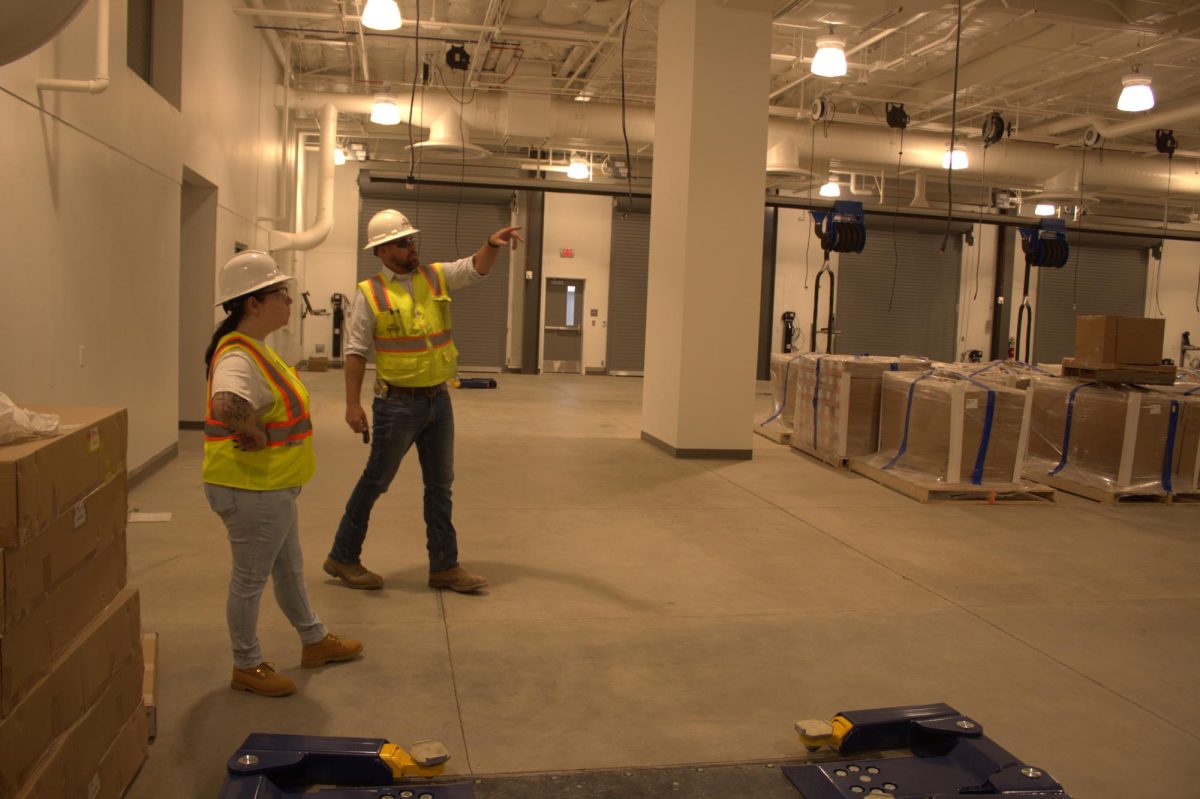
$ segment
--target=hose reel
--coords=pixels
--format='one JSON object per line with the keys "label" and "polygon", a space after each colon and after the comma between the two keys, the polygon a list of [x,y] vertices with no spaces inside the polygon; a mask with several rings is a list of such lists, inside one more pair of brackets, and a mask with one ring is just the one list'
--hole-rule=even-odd
{"label": "hose reel", "polygon": [[815,232],[827,257],[829,252],[850,253],[862,253],[866,243],[866,233],[862,203],[854,201],[835,201],[833,211],[812,211],[815,224]]}
{"label": "hose reel", "polygon": [[1028,266],[1062,268],[1066,264],[1069,257],[1069,244],[1064,220],[1042,219],[1038,228],[1019,228],[1022,241],[1022,248]]}

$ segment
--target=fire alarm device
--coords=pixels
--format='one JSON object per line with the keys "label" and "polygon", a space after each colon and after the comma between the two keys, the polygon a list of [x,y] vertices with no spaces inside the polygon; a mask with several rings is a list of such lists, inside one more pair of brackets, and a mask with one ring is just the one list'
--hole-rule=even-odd
{"label": "fire alarm device", "polygon": [[563,258],[574,258],[574,252],[572,248],[560,248],[560,256]]}

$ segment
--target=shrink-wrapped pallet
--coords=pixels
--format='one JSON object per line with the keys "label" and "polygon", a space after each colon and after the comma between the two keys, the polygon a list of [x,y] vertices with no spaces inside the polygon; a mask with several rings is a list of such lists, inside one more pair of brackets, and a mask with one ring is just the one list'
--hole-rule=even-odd
{"label": "shrink-wrapped pallet", "polygon": [[754,431],[777,443],[788,444],[790,439],[795,409],[795,396],[796,366],[802,356],[792,353],[772,353],[770,367],[770,380],[772,392],[772,411],[755,418]]}

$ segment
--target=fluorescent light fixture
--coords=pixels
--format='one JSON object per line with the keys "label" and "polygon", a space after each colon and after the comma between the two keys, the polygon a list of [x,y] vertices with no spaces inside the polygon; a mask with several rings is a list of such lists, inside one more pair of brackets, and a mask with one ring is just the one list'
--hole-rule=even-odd
{"label": "fluorescent light fixture", "polygon": [[1037,203],[1034,212],[1038,216],[1053,216],[1056,214],[1057,210],[1055,205],[1050,203]]}
{"label": "fluorescent light fixture", "polygon": [[1126,112],[1138,112],[1152,109],[1155,105],[1155,99],[1151,84],[1151,79],[1138,73],[1135,68],[1134,72],[1121,78],[1123,87],[1117,105],[1118,110]]}
{"label": "fluorescent light fixture", "polygon": [[968,166],[968,160],[966,152],[960,148],[954,148],[952,152],[948,147],[942,158],[942,168],[956,170],[966,169]]}
{"label": "fluorescent light fixture", "polygon": [[402,15],[395,0],[368,0],[361,17],[362,24],[366,27],[376,30],[395,30],[400,28],[402,24]]}
{"label": "fluorescent light fixture", "polygon": [[590,102],[592,98],[591,92],[587,91],[582,91],[573,98],[575,102]]}
{"label": "fluorescent light fixture", "polygon": [[335,147],[334,156],[334,160],[335,166],[345,165],[347,159],[345,151],[341,146]]}
{"label": "fluorescent light fixture", "polygon": [[840,185],[836,179],[831,176],[826,184],[822,185],[819,190],[819,196],[826,197],[835,198],[841,195]]}
{"label": "fluorescent light fixture", "polygon": [[847,64],[844,51],[844,40],[834,37],[826,37],[817,40],[818,49],[810,66],[811,73],[824,77],[839,77],[847,75]]}
{"label": "fluorescent light fixture", "polygon": [[382,125],[397,125],[401,120],[400,111],[394,97],[386,95],[380,95],[375,97],[374,103],[370,118],[371,122]]}
{"label": "fluorescent light fixture", "polygon": [[570,159],[567,174],[567,178],[579,180],[591,178],[591,170],[586,160],[578,155],[573,155]]}

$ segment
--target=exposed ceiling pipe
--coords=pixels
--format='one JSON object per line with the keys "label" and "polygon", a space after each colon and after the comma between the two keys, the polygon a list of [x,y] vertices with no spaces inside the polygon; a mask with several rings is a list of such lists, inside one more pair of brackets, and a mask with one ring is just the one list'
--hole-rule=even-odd
{"label": "exposed ceiling pipe", "polygon": [[[525,138],[533,141],[568,142],[575,149],[586,149],[585,141],[612,142],[621,140],[621,106],[595,101],[585,104],[555,97],[529,107],[513,100],[509,95],[481,94],[465,110],[464,123],[478,133]],[[816,136],[816,153],[808,153],[812,123],[774,117],[769,120],[768,147],[775,146],[785,135],[794,138],[800,154],[799,164],[807,164],[807,158],[852,160],[855,166],[895,168],[899,138],[892,129],[833,121],[829,136]],[[1011,139],[988,150],[987,171],[988,180],[1013,180],[1025,185],[1042,185],[1047,178],[1077,164],[1078,152],[1030,142]],[[1108,150],[1103,159],[1088,160],[1087,172],[1089,189],[1109,188],[1156,192],[1164,190],[1168,171],[1165,160]],[[941,174],[941,165],[947,139],[939,133],[910,129],[905,138],[904,166]],[[312,110],[332,103],[345,113],[368,115],[372,108],[371,96],[296,92],[291,96],[294,110]],[[627,111],[627,127],[632,145],[651,144],[654,139],[654,109],[631,106]],[[458,105],[444,92],[427,89],[417,114],[432,121],[446,111],[458,111]],[[1200,194],[1200,176],[1176,170],[1172,179],[1172,194]],[[965,143],[971,165],[966,174],[978,174],[976,165],[982,165],[982,145],[976,141]],[[407,99],[397,99],[403,117],[407,117]]]}
{"label": "exposed ceiling pipe", "polygon": [[[572,76],[562,88],[569,89],[576,81],[581,79],[583,70],[590,64],[602,47],[602,43],[598,42],[591,49],[580,61]],[[633,0],[628,7],[620,13],[607,29],[607,36],[612,37],[625,21],[627,15],[631,13],[637,0]]]}
{"label": "exposed ceiling pipe", "polygon": [[361,0],[355,0],[356,10],[359,10],[359,20],[357,26],[357,40],[359,48],[363,82],[369,84],[370,82],[370,76],[364,30],[364,26],[361,21]]}
{"label": "exposed ceiling pipe", "polygon": [[320,140],[317,209],[317,215],[312,226],[306,230],[294,233],[275,230],[268,230],[268,249],[273,252],[292,250],[310,250],[325,241],[332,229],[333,223],[334,179],[334,153],[337,131],[338,108],[331,104],[326,104],[319,110],[320,126]]}
{"label": "exposed ceiling pipe", "polygon": [[51,78],[38,80],[36,85],[39,91],[64,91],[97,94],[104,92],[110,84],[109,64],[110,0],[97,0],[96,66],[95,77],[89,80],[59,79]]}
{"label": "exposed ceiling pipe", "polygon": [[[277,32],[268,28],[263,30],[263,34],[286,79],[289,73],[289,63],[282,44]],[[246,13],[250,13],[263,20],[269,15],[268,10],[263,5],[262,0],[245,0],[254,8],[250,9],[234,9]],[[337,14],[328,16],[336,18]]]}
{"label": "exposed ceiling pipe", "polygon": [[1021,135],[1029,136],[1053,135],[1081,128],[1092,127],[1104,137],[1109,140],[1167,126],[1179,122],[1200,120],[1200,101],[1177,108],[1158,112],[1139,117],[1127,122],[1115,123],[1092,116],[1075,116],[1061,119],[1028,128],[1021,131]]}

